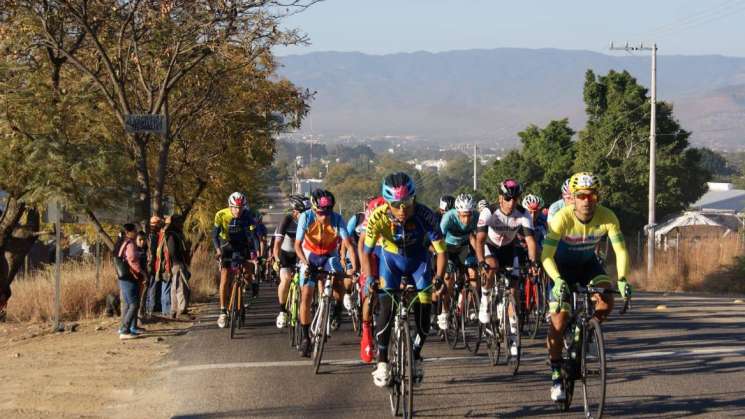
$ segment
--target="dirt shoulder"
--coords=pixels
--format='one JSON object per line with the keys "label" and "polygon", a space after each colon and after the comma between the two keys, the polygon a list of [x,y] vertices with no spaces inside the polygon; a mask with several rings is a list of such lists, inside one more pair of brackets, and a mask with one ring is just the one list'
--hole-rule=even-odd
{"label": "dirt shoulder", "polygon": [[[49,324],[0,323],[0,418],[53,418],[144,417],[169,417],[168,396],[162,383],[166,372],[163,360],[173,342],[186,333],[193,322],[164,320],[144,325],[147,332],[139,339],[121,341],[118,337],[118,319],[105,318],[94,320],[79,321],[75,332],[51,333]],[[201,307],[196,306],[193,314],[198,314]]]}

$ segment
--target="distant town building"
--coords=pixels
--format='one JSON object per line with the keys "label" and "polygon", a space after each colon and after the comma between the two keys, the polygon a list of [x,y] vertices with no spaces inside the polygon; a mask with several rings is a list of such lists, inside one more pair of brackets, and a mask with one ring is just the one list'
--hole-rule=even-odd
{"label": "distant town building", "polygon": [[314,179],[297,179],[294,189],[295,193],[305,195],[309,195],[314,189],[321,188],[323,183],[322,179]]}
{"label": "distant town building", "polygon": [[410,160],[406,162],[415,167],[417,171],[421,171],[427,168],[432,168],[438,171],[442,170],[443,168],[447,166],[447,161],[442,159],[437,160],[425,160],[421,161],[415,160]]}
{"label": "distant town building", "polygon": [[698,201],[691,205],[691,208],[699,210],[707,209],[724,210],[731,210],[742,213],[745,208],[745,190],[735,189],[733,184],[729,183],[707,182],[708,190]]}

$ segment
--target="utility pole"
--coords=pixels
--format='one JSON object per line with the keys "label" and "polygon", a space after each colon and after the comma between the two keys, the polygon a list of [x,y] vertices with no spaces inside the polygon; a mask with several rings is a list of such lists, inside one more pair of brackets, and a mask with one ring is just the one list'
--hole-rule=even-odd
{"label": "utility pole", "polygon": [[627,43],[622,47],[615,47],[612,42],[609,49],[614,50],[624,50],[628,52],[635,51],[652,51],[651,74],[651,86],[650,147],[649,180],[648,225],[646,226],[647,234],[647,276],[648,280],[652,278],[654,274],[655,240],[655,202],[656,192],[655,188],[656,180],[656,68],[657,44],[653,42],[652,46],[646,46],[642,43],[635,45],[631,45]]}
{"label": "utility pole", "polygon": [[476,191],[477,189],[477,146],[478,145],[474,144],[473,151],[473,190]]}

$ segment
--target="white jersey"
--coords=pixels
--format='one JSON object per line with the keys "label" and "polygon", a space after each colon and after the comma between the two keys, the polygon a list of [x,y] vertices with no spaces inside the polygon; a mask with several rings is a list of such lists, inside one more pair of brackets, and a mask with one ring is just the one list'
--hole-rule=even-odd
{"label": "white jersey", "polygon": [[530,217],[523,211],[517,208],[514,209],[510,215],[504,215],[498,206],[494,208],[486,207],[480,212],[477,227],[477,231],[487,232],[488,243],[498,247],[506,246],[512,243],[520,230],[527,236],[533,236],[533,226]]}

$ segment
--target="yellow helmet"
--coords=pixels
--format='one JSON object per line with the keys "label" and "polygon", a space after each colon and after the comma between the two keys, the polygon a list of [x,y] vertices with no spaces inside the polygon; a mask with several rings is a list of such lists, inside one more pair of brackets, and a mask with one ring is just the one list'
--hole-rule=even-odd
{"label": "yellow helmet", "polygon": [[600,181],[598,177],[594,174],[590,172],[580,172],[573,175],[570,179],[569,184],[570,192],[573,194],[579,191],[583,190],[587,190],[591,191],[598,192],[600,185]]}

